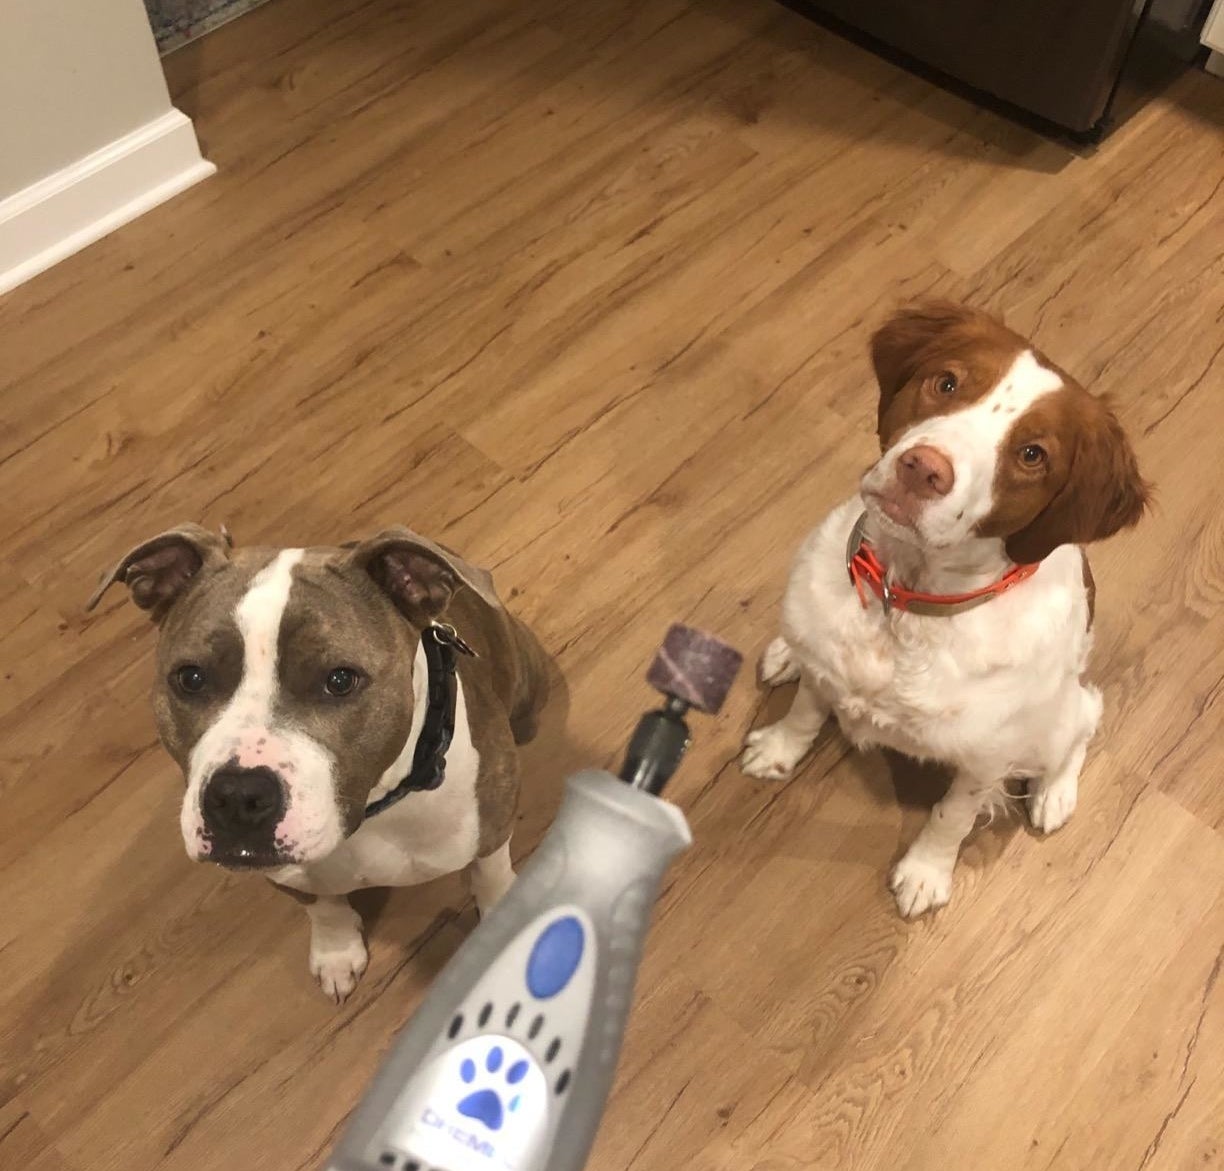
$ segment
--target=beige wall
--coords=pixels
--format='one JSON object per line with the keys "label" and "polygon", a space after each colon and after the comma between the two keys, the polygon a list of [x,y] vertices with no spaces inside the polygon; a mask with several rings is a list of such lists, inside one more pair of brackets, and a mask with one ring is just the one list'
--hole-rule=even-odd
{"label": "beige wall", "polygon": [[26,187],[168,112],[172,108],[142,0],[0,0],[0,199]]}
{"label": "beige wall", "polygon": [[1203,43],[1211,47],[1216,54],[1224,53],[1224,0],[1216,0],[1207,19],[1202,36]]}

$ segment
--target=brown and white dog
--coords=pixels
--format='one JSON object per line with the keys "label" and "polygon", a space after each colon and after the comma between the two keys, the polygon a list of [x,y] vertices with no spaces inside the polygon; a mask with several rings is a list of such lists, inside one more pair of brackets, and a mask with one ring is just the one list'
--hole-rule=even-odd
{"label": "brown and white dog", "polygon": [[[548,689],[548,661],[531,633],[503,608],[488,574],[408,529],[390,530],[350,547],[305,549],[231,548],[227,540],[195,525],[182,525],[133,548],[103,580],[89,607],[120,580],[160,626],[153,703],[160,738],[187,780],[180,824],[189,857],[259,871],[304,903],[311,922],[310,967],[326,994],[339,1001],[350,994],[368,963],[360,918],[344,896],[362,887],[415,885],[470,865],[477,908],[487,912],[513,881],[508,845],[518,796],[517,745],[532,739]],[[451,647],[444,664],[457,668],[457,680],[426,654],[436,641]],[[442,733],[419,754],[418,742],[444,721],[454,727],[448,746]],[[432,788],[408,790],[407,777],[421,771]]]}
{"label": "brown and white dog", "polygon": [[872,357],[879,388],[878,431],[883,455],[862,479],[860,495],[836,509],[800,547],[784,600],[780,636],[765,650],[760,669],[764,683],[800,682],[790,712],[778,722],[748,734],[743,771],[761,778],[786,778],[806,754],[830,712],[856,747],[878,746],[954,768],[951,787],[891,876],[900,913],[909,917],[948,903],[959,845],[1012,778],[1027,780],[1030,821],[1043,833],[1060,828],[1075,810],[1079,774],[1103,708],[1099,690],[1083,681],[1091,643],[1094,588],[1082,546],[1137,523],[1150,497],[1122,428],[1107,406],[1017,335],[981,312],[955,305],[930,304],[898,312],[873,336]]}

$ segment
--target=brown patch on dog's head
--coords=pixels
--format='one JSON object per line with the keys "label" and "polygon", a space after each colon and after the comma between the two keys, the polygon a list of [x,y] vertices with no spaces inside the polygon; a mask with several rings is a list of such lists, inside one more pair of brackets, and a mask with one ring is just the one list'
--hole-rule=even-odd
{"label": "brown patch on dog's head", "polygon": [[[285,718],[329,752],[332,758],[336,798],[347,835],[360,826],[368,796],[399,755],[409,737],[414,711],[413,668],[420,636],[419,628],[406,621],[384,589],[344,551],[310,550],[295,570],[293,585],[279,631],[277,653],[278,705]],[[357,682],[350,694],[329,695],[328,678],[336,671],[352,672]]]}
{"label": "brown patch on dog's head", "polygon": [[[1064,388],[1040,400],[1015,422],[1004,444],[995,481],[996,510],[980,525],[981,536],[1003,536],[1008,556],[1018,564],[1039,562],[1062,544],[1082,545],[1102,540],[1138,523],[1151,501],[1151,486],[1139,473],[1136,456],[1116,416],[1105,401],[1093,396],[1064,374]],[[1042,454],[1036,467],[1026,467],[1022,456],[1035,450]]]}
{"label": "brown patch on dog's head", "polygon": [[960,410],[983,398],[996,386],[1019,354],[1030,347],[1022,338],[984,312],[954,303],[931,301],[896,311],[871,338],[871,358],[879,387],[877,424],[881,448],[884,452],[909,426],[926,419]]}
{"label": "brown patch on dog's head", "polygon": [[[249,547],[236,550],[221,562],[198,574],[162,612],[155,656],[156,666],[151,701],[162,745],[186,776],[192,748],[238,689],[243,674],[244,642],[236,620],[236,608],[257,574],[267,566],[277,551],[266,548]],[[185,696],[176,681],[176,673],[189,665],[203,669],[208,685],[199,695]]]}
{"label": "brown patch on dog's head", "polygon": [[[466,587],[500,608],[488,574],[447,549],[406,529],[391,529],[340,550],[310,550],[297,570],[280,632],[277,664],[284,703],[292,707],[294,723],[334,756],[337,796],[348,834],[359,825],[371,790],[396,760],[411,731],[414,707],[413,670],[422,628],[446,614],[456,592]],[[353,693],[331,702],[317,702],[329,673],[336,668],[355,672],[360,681]]]}

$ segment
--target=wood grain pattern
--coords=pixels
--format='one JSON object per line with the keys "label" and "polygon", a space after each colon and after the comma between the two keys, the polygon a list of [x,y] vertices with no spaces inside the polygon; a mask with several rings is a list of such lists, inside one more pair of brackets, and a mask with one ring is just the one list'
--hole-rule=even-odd
{"label": "wood grain pattern", "polygon": [[666,623],[679,619],[716,629],[754,655],[770,636],[794,545],[851,487],[874,451],[866,334],[888,304],[932,291],[995,309],[1116,403],[1160,492],[1155,517],[1097,552],[1099,677],[1107,712],[1069,829],[1039,842],[1016,816],[979,831],[966,849],[951,908],[913,926],[897,919],[884,880],[940,782],[824,735],[803,773],[782,787],[746,781],[733,765],[741,734],[771,700],[744,683],[717,720],[706,720],[670,794],[690,816],[697,842],[669,875],[594,1169],[1154,1171],[1224,1168],[1224,756],[1219,732],[1224,656],[1219,388],[1224,377],[1224,87],[1189,73],[1091,156],[1076,157],[889,66],[779,8],[716,0],[615,4],[280,0],[168,59],[171,86],[222,173],[0,302],[0,521],[7,569],[0,595],[0,1163],[43,1171],[313,1169],[398,1028],[473,922],[460,880],[365,897],[372,965],[355,998],[336,1012],[308,978],[305,917],[265,885],[187,862],[177,832],[178,779],[157,746],[146,698],[153,635],[117,595],[88,618],[81,609],[98,572],[133,541],[182,518],[229,525],[244,542],[331,542],[404,521],[486,563],[565,670],[571,699],[526,754],[527,794],[515,847],[525,854],[548,824],[568,769],[616,760],[647,696],[640,677]]}

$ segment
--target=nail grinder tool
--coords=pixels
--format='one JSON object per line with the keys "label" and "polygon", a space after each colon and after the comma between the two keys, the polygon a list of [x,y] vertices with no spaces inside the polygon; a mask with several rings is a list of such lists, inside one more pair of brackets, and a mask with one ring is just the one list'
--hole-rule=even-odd
{"label": "nail grinder tool", "polygon": [[690,743],[684,716],[690,708],[717,713],[742,662],[739,653],[704,632],[673,625],[648,672],[646,680],[666,697],[663,708],[643,716],[632,738],[619,776],[597,769],[572,775],[558,816],[506,896],[460,947],[396,1042],[326,1167],[330,1171],[579,1171],[587,1160],[610,1092],[648,925],[663,874],[673,858],[692,842],[681,810],[658,797]]}

